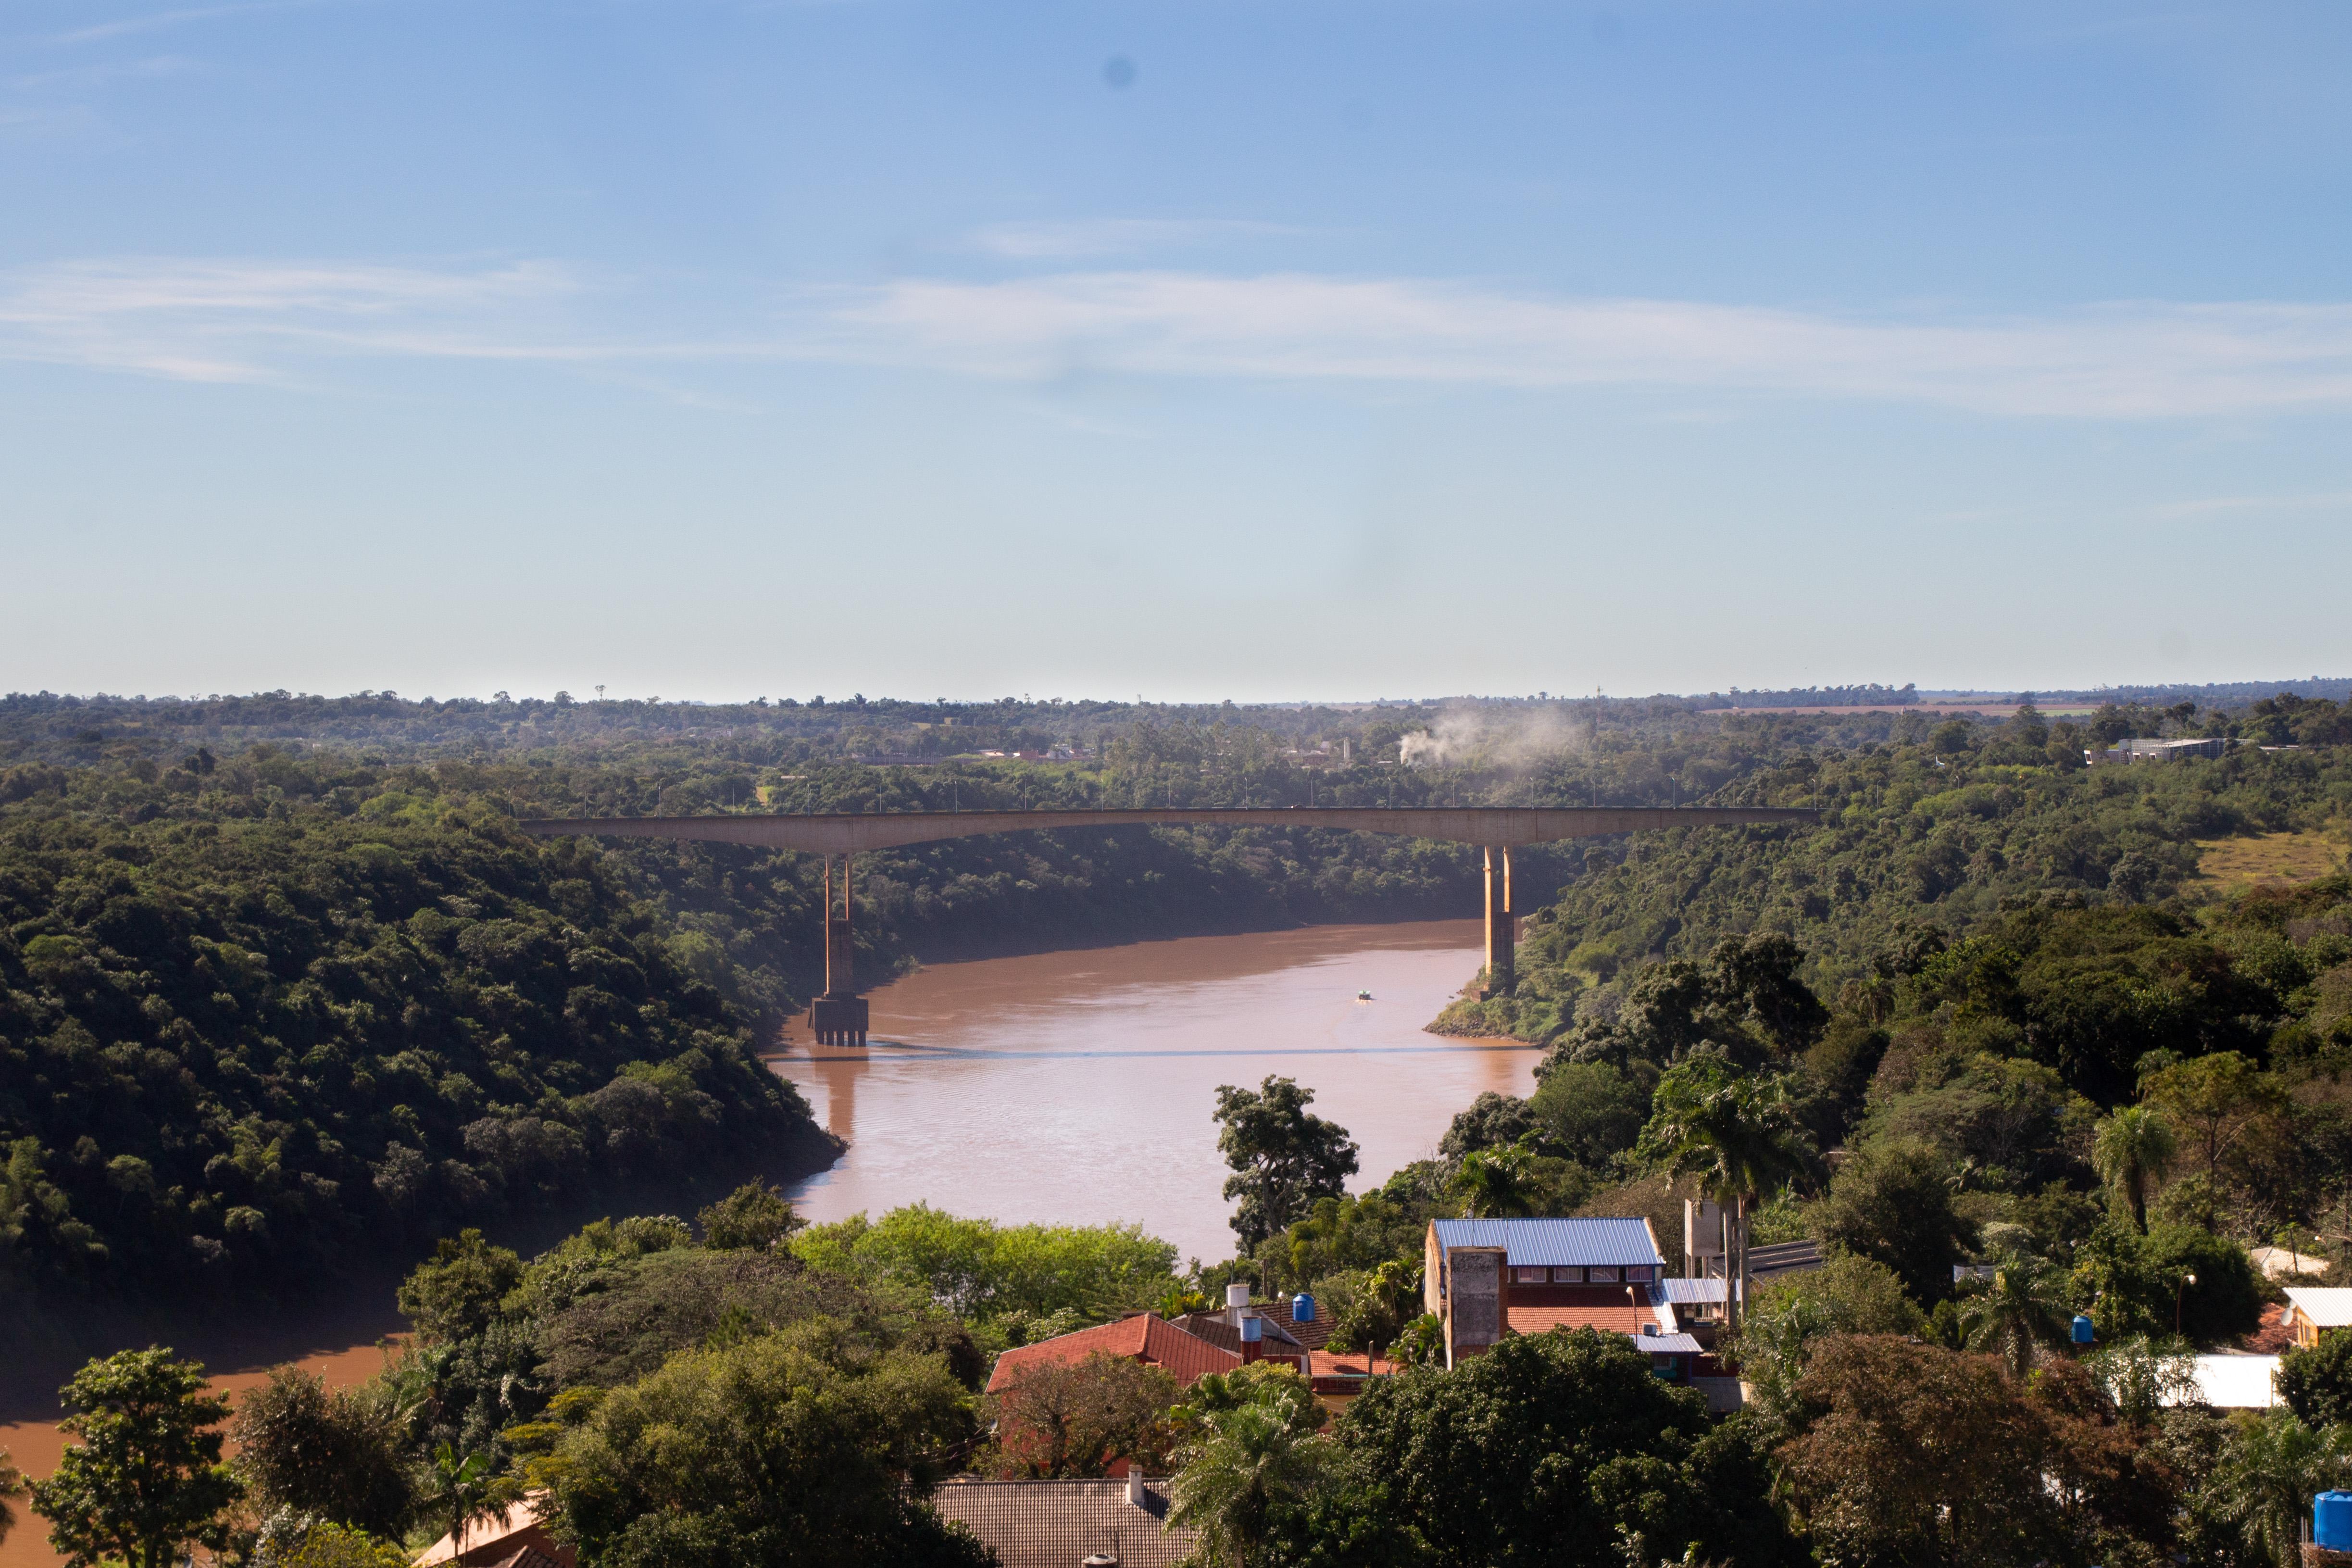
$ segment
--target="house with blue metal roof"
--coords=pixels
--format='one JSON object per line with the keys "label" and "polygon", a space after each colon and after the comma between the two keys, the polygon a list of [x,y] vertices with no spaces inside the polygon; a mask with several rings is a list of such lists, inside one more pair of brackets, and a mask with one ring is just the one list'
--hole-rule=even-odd
{"label": "house with blue metal roof", "polygon": [[1504,1335],[1580,1328],[1624,1334],[1650,1358],[1655,1373],[1672,1382],[1717,1382],[1704,1345],[1683,1328],[1664,1280],[1665,1264],[1648,1220],[1641,1217],[1435,1220],[1430,1224],[1425,1242],[1424,1303],[1444,1327],[1448,1365],[1489,1348]]}

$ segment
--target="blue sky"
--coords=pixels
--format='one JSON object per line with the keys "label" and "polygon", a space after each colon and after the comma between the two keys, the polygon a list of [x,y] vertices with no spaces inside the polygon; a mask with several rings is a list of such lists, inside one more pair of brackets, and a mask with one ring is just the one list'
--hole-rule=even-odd
{"label": "blue sky", "polygon": [[181,6],[14,0],[0,35],[0,689],[184,692],[271,688],[730,698],[833,691],[1280,699],[1903,681],[2008,688],[2344,674],[2352,515],[2352,11],[2343,6],[1387,3],[976,4],[280,0]]}

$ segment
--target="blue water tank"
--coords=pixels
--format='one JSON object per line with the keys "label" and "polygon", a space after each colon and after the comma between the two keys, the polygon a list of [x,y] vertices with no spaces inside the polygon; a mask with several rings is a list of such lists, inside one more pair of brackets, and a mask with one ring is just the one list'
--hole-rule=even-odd
{"label": "blue water tank", "polygon": [[2087,1315],[2078,1314],[2072,1319],[2072,1342],[2078,1345],[2088,1345],[2095,1342],[2095,1332],[2093,1321]]}
{"label": "blue water tank", "polygon": [[1240,1325],[1241,1339],[1246,1343],[1260,1343],[1264,1338],[1264,1319],[1253,1315],[1244,1318]]}
{"label": "blue water tank", "polygon": [[2352,1551],[2352,1492],[2331,1490],[2316,1495],[2314,1506],[2314,1540],[2315,1544],[2333,1551]]}
{"label": "blue water tank", "polygon": [[1307,1323],[1316,1321],[1316,1305],[1312,1297],[1302,1291],[1292,1300],[1291,1315],[1294,1322]]}

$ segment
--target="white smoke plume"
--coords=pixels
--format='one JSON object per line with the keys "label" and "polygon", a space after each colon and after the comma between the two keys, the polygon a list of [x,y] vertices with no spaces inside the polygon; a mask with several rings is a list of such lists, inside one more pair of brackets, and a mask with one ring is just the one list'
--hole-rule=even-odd
{"label": "white smoke plume", "polygon": [[1399,745],[1402,764],[1415,767],[1470,767],[1484,771],[1523,772],[1540,763],[1582,748],[1589,740],[1588,723],[1549,703],[1538,707],[1460,705],[1443,710],[1428,731],[1403,735]]}

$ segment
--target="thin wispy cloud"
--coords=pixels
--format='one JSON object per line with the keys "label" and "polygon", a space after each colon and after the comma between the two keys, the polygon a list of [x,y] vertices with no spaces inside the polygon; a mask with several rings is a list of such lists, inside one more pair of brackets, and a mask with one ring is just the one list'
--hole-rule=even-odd
{"label": "thin wispy cloud", "polygon": [[1568,298],[1424,280],[1160,271],[1063,272],[1002,282],[917,279],[874,287],[796,287],[780,310],[751,310],[690,334],[646,328],[682,303],[659,290],[535,261],[473,268],[115,259],[0,274],[0,355],[205,381],[289,379],[308,361],[373,356],[604,365],[833,361],[1008,381],[1055,381],[1075,374],[1525,388],[1622,386],[1932,405],[1993,416],[2133,419],[2275,414],[2352,408],[2352,305],[2117,303],[2033,317],[1843,316],[1686,300]]}
{"label": "thin wispy cloud", "polygon": [[117,80],[151,79],[179,75],[199,68],[196,62],[178,57],[160,56],[142,59],[67,68],[22,75],[8,79],[5,85],[12,89],[33,91],[60,88],[83,88]]}
{"label": "thin wispy cloud", "polygon": [[326,0],[239,0],[236,3],[173,9],[123,17],[75,29],[52,37],[51,43],[77,44],[100,41],[245,14],[301,8],[321,4]]}
{"label": "thin wispy cloud", "polygon": [[1083,370],[1145,374],[1520,386],[1655,385],[1928,403],[2001,415],[2137,417],[2269,412],[2352,405],[2352,305],[2121,303],[2048,317],[1958,321],[1854,318],[1693,301],[1544,297],[1426,281],[1278,275],[1244,278],[1156,271],[1073,274],[998,282],[908,280],[871,290],[836,309],[840,352],[988,377],[1048,378]]}
{"label": "thin wispy cloud", "polygon": [[1298,226],[1235,219],[1120,219],[1022,222],[992,225],[974,232],[970,242],[973,249],[1009,258],[1076,260],[1143,256],[1208,244],[1294,237],[1310,232]]}
{"label": "thin wispy cloud", "polygon": [[284,377],[293,361],[324,353],[418,357],[478,357],[497,353],[500,333],[519,330],[528,307],[574,291],[571,274],[547,263],[524,262],[467,271],[367,265],[118,258],[0,274],[0,356],[198,381],[259,381]]}

